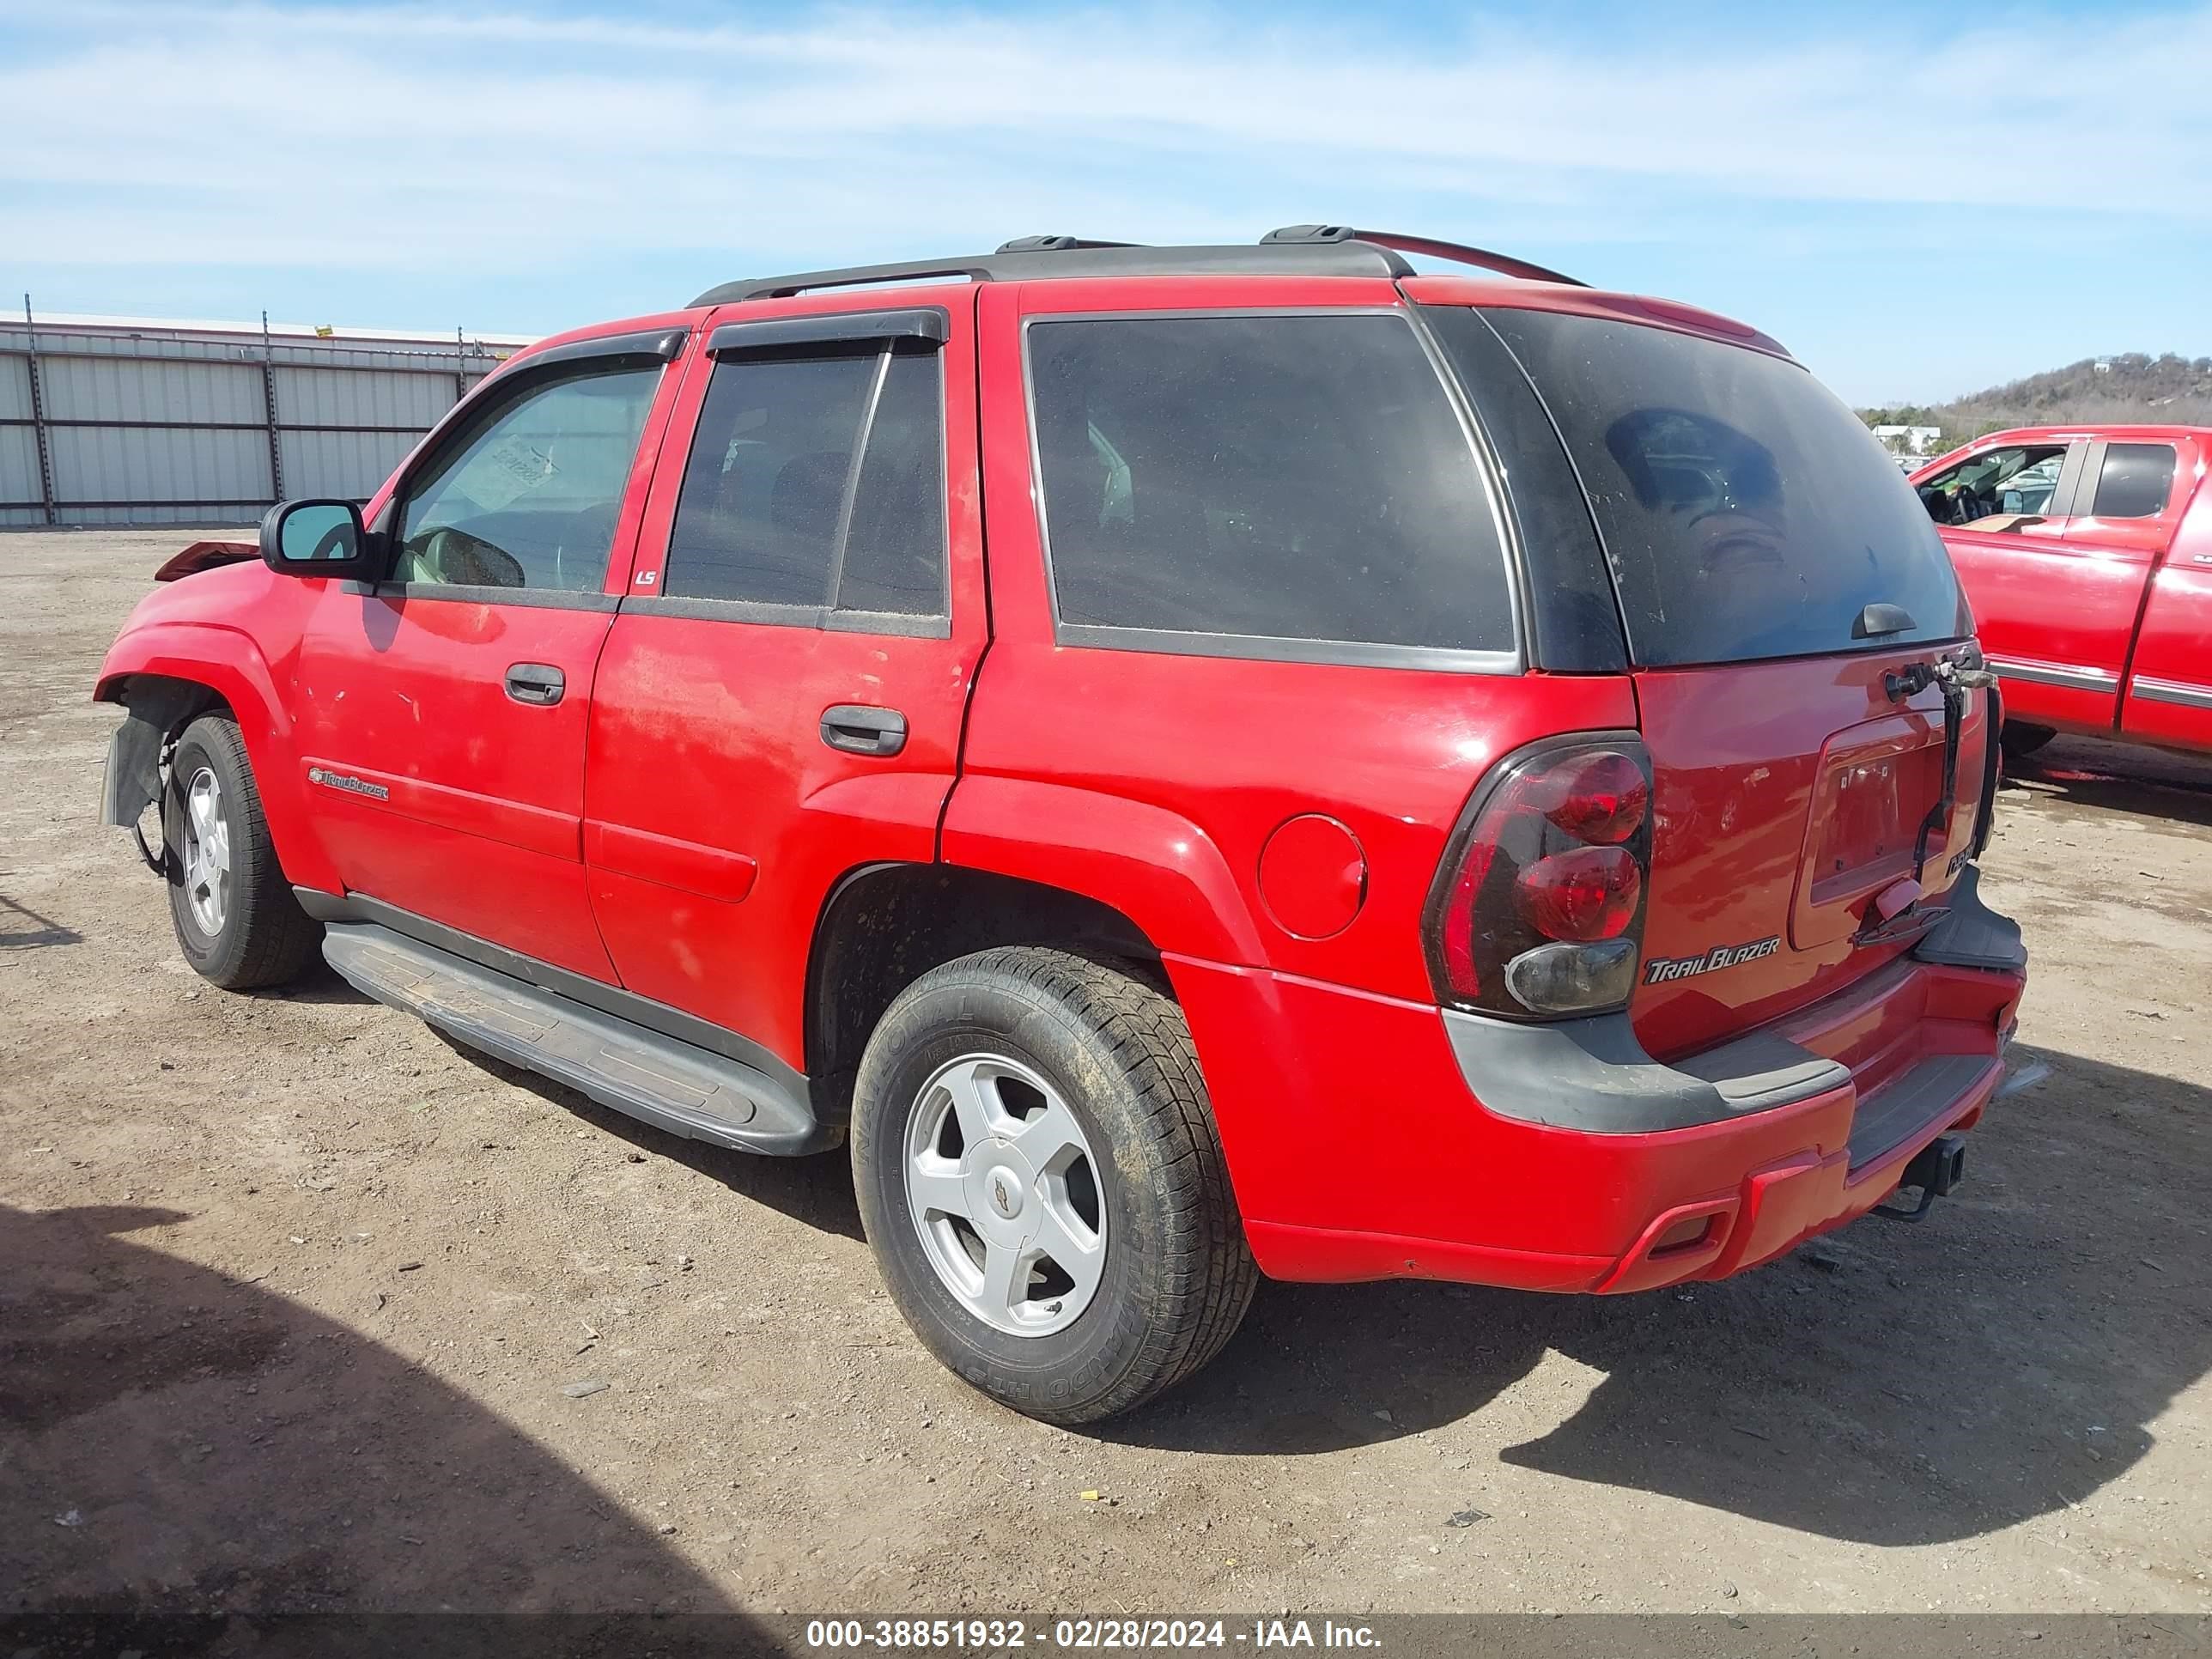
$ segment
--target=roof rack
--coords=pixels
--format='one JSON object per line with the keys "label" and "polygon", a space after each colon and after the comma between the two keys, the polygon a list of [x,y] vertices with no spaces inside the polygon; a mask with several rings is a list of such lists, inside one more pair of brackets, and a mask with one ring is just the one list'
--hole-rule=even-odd
{"label": "roof rack", "polygon": [[1248,274],[1331,275],[1393,278],[1411,274],[1412,267],[1389,249],[1358,241],[1331,245],[1214,246],[1164,247],[1090,242],[1071,238],[1024,238],[992,254],[848,267],[738,281],[710,289],[692,302],[694,306],[714,306],[836,288],[943,278],[965,278],[973,282],[1162,274]]}
{"label": "roof rack", "polygon": [[1414,273],[1402,254],[1412,253],[1477,265],[1523,279],[1585,286],[1575,279],[1527,262],[1443,240],[1326,225],[1286,227],[1270,233],[1256,245],[1146,246],[1055,235],[1025,236],[1007,241],[990,254],[829,269],[738,281],[711,288],[691,302],[694,307],[716,306],[830,289],[938,279],[963,279],[973,282],[1118,276],[1233,274],[1370,276],[1395,280]]}
{"label": "roof rack", "polygon": [[1477,266],[1524,280],[1583,287],[1589,285],[1575,277],[1510,256],[1465,245],[1426,237],[1332,225],[1300,225],[1277,228],[1262,238],[1262,245],[1328,245],[1359,241],[1400,252]]}

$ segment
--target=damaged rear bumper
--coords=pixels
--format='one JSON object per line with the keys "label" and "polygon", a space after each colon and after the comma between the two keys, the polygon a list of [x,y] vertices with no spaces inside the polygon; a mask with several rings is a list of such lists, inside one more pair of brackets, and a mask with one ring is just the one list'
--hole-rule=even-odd
{"label": "damaged rear bumper", "polygon": [[[1261,1267],[1279,1278],[1335,1279],[1413,1275],[1559,1291],[1622,1292],[1739,1273],[1872,1210],[1894,1192],[1913,1159],[1940,1136],[1972,1126],[1999,1088],[2027,968],[2017,927],[1984,906],[1970,866],[1951,893],[1952,913],[1905,955],[1840,992],[1711,1051],[1663,1064],[1643,1051],[1625,1014],[1534,1025],[1405,1006],[1284,983],[1285,1012],[1307,1031],[1330,1018],[1358,1024],[1401,1060],[1395,1115],[1409,1120],[1403,1147],[1343,1146],[1328,1185],[1264,1170],[1247,1200],[1245,1170],[1234,1170]],[[1319,1081],[1342,1112],[1358,1098],[1349,1075]],[[1449,1073],[1432,1065],[1416,1022],[1442,1034]],[[1207,987],[1193,983],[1194,1025],[1206,1016]],[[1201,1043],[1211,1080],[1215,1056]]]}

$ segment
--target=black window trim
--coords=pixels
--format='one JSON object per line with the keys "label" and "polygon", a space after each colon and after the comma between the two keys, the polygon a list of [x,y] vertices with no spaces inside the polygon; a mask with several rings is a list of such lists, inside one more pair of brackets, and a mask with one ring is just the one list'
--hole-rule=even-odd
{"label": "black window trim", "polygon": [[872,311],[834,312],[723,324],[714,330],[708,341],[708,354],[715,357],[784,352],[803,352],[809,349],[866,348],[871,354],[886,343],[933,350],[945,347],[950,337],[950,313],[942,307],[918,307]]}
{"label": "black window trim", "polygon": [[343,585],[345,592],[378,599],[415,603],[434,602],[478,605],[495,604],[522,608],[614,612],[623,596],[601,590],[583,591],[549,588],[516,588],[480,584],[447,584],[380,580],[375,582],[348,581]]}
{"label": "black window trim", "polygon": [[[1057,645],[1224,659],[1516,676],[1526,667],[1525,625],[1517,547],[1485,441],[1444,359],[1416,315],[1407,306],[1366,304],[1334,306],[1141,307],[1040,313],[1022,317],[1020,351],[1031,481],[1054,640]],[[1347,316],[1396,318],[1410,328],[1458,423],[1482,488],[1503,559],[1514,648],[1499,651],[1222,633],[1196,629],[1159,630],[1117,625],[1066,622],[1060,614],[1039,444],[1030,330],[1037,324],[1065,322]]]}
{"label": "black window trim", "polygon": [[[1537,640],[1534,611],[1537,590],[1534,566],[1520,531],[1518,510],[1514,508],[1511,477],[1475,407],[1474,394],[1462,383],[1460,366],[1433,334],[1425,313],[1431,310],[1465,310],[1487,331],[1529,395],[1579,496],[1613,621],[1619,631],[1618,664],[1598,668],[1572,667],[1560,672],[1623,675],[1632,671],[1633,660],[1618,586],[1582,469],[1542,394],[1520,358],[1492,324],[1488,305],[1446,306],[1415,301],[1412,313],[1433,354],[1443,362],[1454,393],[1466,406],[1466,417],[1485,447],[1511,533],[1508,546],[1516,589],[1516,626],[1528,664],[1535,667],[1547,667]],[[1530,596],[1525,606],[1520,595]]]}
{"label": "black window trim", "polygon": [[513,359],[504,374],[486,377],[487,382],[501,382],[523,377],[542,368],[605,357],[637,356],[656,358],[665,364],[672,362],[681,352],[690,331],[684,326],[631,331],[575,340]]}
{"label": "black window trim", "polygon": [[2066,520],[2075,517],[2090,446],[2086,441],[2077,438],[2064,439],[2066,448],[2060,471],[2044,517],[2045,520]]}
{"label": "black window trim", "polygon": [[[950,317],[941,307],[917,307],[892,312],[832,313],[787,320],[810,325],[854,317],[872,324],[886,318],[933,317],[945,331],[934,336],[882,329],[844,334],[790,336],[771,348],[781,352],[812,341],[868,344],[878,362],[867,392],[842,498],[828,588],[833,600],[842,589],[849,532],[859,483],[891,360],[896,356],[927,356],[936,364],[939,453],[939,568],[943,581],[943,603],[934,612],[889,612],[854,608],[653,593],[623,595],[623,610],[645,614],[902,637],[951,638],[953,579],[949,404],[942,347],[949,337]],[[751,352],[715,351],[710,344],[710,379],[685,444],[677,505],[661,553],[658,580],[665,586],[674,563],[676,528],[681,519],[681,502],[714,372],[745,361]],[[733,329],[775,328],[777,319],[726,325],[715,331],[715,339]],[[899,344],[915,338],[929,341],[925,351],[900,352]]]}
{"label": "black window trim", "polygon": [[[592,364],[573,377],[627,372],[618,365],[627,359],[638,369],[657,361],[665,385],[665,371],[683,350],[690,332],[682,328],[634,331],[574,342],[516,361],[511,368],[487,376],[441,419],[396,482],[372,531],[385,544],[373,556],[384,574],[373,581],[348,582],[344,590],[389,599],[416,599],[449,598],[465,603],[495,603],[548,609],[612,610],[622,595],[606,592],[604,585],[612,569],[614,547],[611,545],[600,589],[586,591],[398,581],[388,574],[399,556],[405,506],[414,483],[448,447],[454,433],[482,416],[495,421],[518,397],[533,392],[544,368]],[[650,401],[624,486],[625,496],[641,456],[652,408]],[[617,501],[617,537],[620,538],[620,499]],[[604,606],[579,600],[606,600]]]}
{"label": "black window trim", "polygon": [[948,615],[889,612],[750,600],[630,593],[620,597],[621,612],[729,623],[744,623],[815,629],[819,631],[900,637],[950,639],[952,623]]}

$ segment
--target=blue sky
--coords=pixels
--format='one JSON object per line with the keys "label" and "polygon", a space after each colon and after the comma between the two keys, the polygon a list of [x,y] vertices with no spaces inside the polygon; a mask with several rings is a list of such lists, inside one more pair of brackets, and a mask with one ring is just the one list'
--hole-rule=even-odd
{"label": "blue sky", "polygon": [[559,0],[425,6],[0,0],[0,292],[52,310],[535,332],[682,303],[713,282],[765,270],[969,250],[1046,230],[1133,240],[1244,240],[1287,222],[1361,222],[1505,248],[1610,288],[1674,295],[1755,321],[1855,402],[1937,398],[2100,352],[2212,351],[2212,0],[2181,4],[1561,6],[1312,3],[769,7]]}

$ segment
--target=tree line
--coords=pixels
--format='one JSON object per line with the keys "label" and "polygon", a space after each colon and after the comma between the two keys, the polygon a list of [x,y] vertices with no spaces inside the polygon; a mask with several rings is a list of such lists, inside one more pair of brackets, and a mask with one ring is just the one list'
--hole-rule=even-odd
{"label": "tree line", "polygon": [[1889,424],[1940,427],[1943,438],[1929,453],[1952,447],[1990,432],[2028,425],[2146,423],[2212,426],[2212,357],[2186,358],[2175,354],[2130,353],[2081,361],[1941,404],[1861,409],[1858,412],[1869,426]]}

